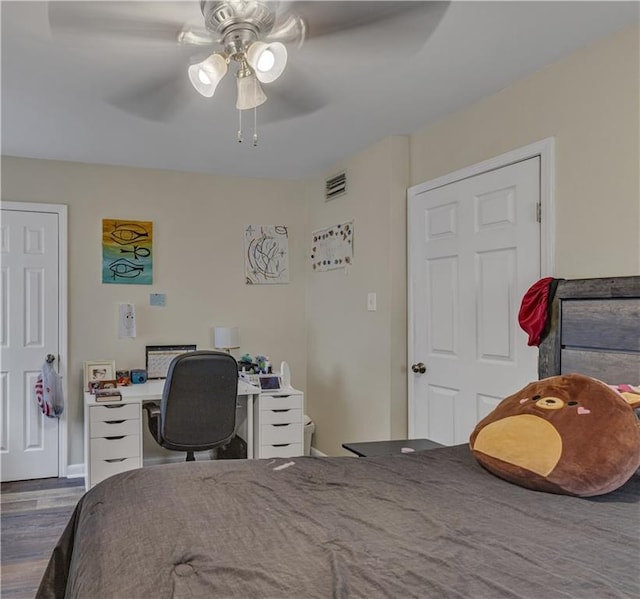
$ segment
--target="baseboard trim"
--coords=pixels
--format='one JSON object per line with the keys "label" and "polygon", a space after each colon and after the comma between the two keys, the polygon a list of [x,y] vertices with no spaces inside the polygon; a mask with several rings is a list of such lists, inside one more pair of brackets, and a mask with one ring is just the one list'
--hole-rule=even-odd
{"label": "baseboard trim", "polygon": [[313,457],[328,457],[328,455],[313,447],[311,447],[310,454]]}
{"label": "baseboard trim", "polygon": [[66,478],[84,478],[85,474],[84,462],[79,464],[71,464],[67,466]]}

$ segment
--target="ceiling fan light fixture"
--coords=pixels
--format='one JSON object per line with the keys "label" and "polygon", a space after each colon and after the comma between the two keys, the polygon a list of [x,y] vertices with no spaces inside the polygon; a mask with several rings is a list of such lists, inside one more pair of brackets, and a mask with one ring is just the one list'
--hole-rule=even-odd
{"label": "ceiling fan light fixture", "polygon": [[240,71],[237,78],[237,97],[236,108],[240,110],[245,110],[254,108],[264,103],[267,99],[267,97],[262,89],[258,80],[253,72],[244,76],[240,76]]}
{"label": "ceiling fan light fixture", "polygon": [[248,63],[254,69],[256,76],[261,83],[269,83],[276,80],[283,72],[287,63],[287,51],[285,45],[279,42],[268,43],[257,41],[251,44],[246,53]]}
{"label": "ceiling fan light fixture", "polygon": [[215,53],[204,60],[189,67],[188,72],[189,78],[194,88],[202,95],[206,97],[213,97],[217,86],[226,73],[228,68],[227,64],[226,57],[219,53]]}

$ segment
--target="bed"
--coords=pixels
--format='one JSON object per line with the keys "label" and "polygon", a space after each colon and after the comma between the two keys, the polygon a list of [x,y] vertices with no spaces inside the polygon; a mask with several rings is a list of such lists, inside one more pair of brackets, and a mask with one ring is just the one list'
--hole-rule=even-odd
{"label": "bed", "polygon": [[[523,598],[628,598],[640,596],[640,474],[612,493],[588,499],[533,491],[504,481],[480,467],[466,444],[405,455],[364,458],[343,457],[204,462],[151,467],[119,474],[101,483],[83,496],[52,555],[36,597],[120,598],[249,597],[274,598],[382,597]],[[551,308],[551,328],[540,349],[540,376],[576,370],[612,383],[640,381],[640,277],[560,281]]]}

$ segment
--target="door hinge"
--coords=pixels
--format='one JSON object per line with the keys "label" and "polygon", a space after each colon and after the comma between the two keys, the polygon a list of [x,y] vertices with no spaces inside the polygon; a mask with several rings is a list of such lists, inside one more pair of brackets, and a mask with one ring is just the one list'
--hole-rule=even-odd
{"label": "door hinge", "polygon": [[538,223],[541,223],[542,219],[542,210],[541,203],[537,203],[536,206],[536,219]]}

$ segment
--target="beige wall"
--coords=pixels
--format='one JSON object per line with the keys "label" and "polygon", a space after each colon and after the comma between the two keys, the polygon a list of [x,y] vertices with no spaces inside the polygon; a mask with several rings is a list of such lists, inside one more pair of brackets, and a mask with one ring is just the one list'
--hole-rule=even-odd
{"label": "beige wall", "polygon": [[[319,177],[301,183],[229,179],[221,177],[3,158],[2,199],[61,203],[70,205],[70,366],[79,375],[81,360],[115,356],[122,367],[137,367],[144,358],[144,343],[192,342],[209,347],[211,325],[236,324],[241,327],[242,352],[267,351],[276,363],[285,358],[291,364],[294,384],[306,391],[306,410],[316,423],[315,447],[328,454],[342,453],[341,442],[398,438],[406,435],[406,186],[423,182],[547,137],[556,138],[556,277],[587,277],[629,275],[640,273],[639,106],[640,77],[637,26],[585,49],[408,138],[394,137],[382,140]],[[155,227],[156,283],[149,288],[101,285],[99,281],[100,247],[98,243],[101,217],[152,219]],[[242,226],[249,223],[290,225],[291,285],[246,287],[242,275]],[[310,231],[350,219],[355,223],[354,264],[348,272],[311,273],[308,265]],[[140,335],[135,341],[117,340],[116,317],[118,301],[135,301]],[[70,463],[82,460],[80,394],[71,392]],[[326,204],[323,197],[325,177],[347,168],[349,194]],[[148,307],[149,291],[167,292],[168,307],[163,309]],[[367,292],[377,292],[377,312],[366,311]]]}
{"label": "beige wall", "polygon": [[[163,171],[113,167],[2,157],[2,200],[63,204],[69,206],[69,377],[68,406],[69,464],[77,464],[83,461],[81,386],[81,368],[83,360],[115,359],[117,368],[144,368],[146,344],[195,343],[201,349],[213,347],[211,328],[216,325],[238,325],[242,347],[234,355],[264,353],[278,366],[282,359],[290,363],[294,385],[306,386],[305,280],[304,257],[307,245],[305,233],[306,211],[301,183],[256,180],[245,180]],[[152,220],[154,227],[154,282],[151,286],[101,284],[101,218]],[[290,284],[247,286],[244,281],[243,228],[245,224],[283,224],[289,226]],[[118,339],[117,326],[118,302],[131,301],[136,305],[137,339]],[[150,292],[166,293],[167,307],[149,307]]]}
{"label": "beige wall", "polygon": [[[354,219],[354,262],[350,269],[324,272],[309,272],[307,287],[307,411],[316,424],[315,446],[325,453],[335,455],[343,452],[341,442],[383,439],[405,434],[406,428],[406,241],[406,189],[408,184],[409,140],[405,137],[392,137],[379,142],[345,163],[336,165],[332,175],[346,167],[349,193],[328,202],[324,201],[324,178],[310,181],[308,192],[308,232]],[[377,293],[377,311],[367,311],[367,295],[370,291]]]}
{"label": "beige wall", "polygon": [[555,276],[569,278],[632,275],[640,273],[640,204],[639,171],[640,99],[639,28],[635,26],[583,50],[579,51],[455,115],[414,134],[411,138],[411,184],[423,182],[547,137],[556,138],[556,242]]}
{"label": "beige wall", "polygon": [[[450,117],[410,136],[410,185],[418,184],[548,137],[556,137],[556,204],[555,276],[570,278],[640,274],[639,99],[640,81],[638,27],[633,27],[572,55]],[[355,218],[355,265],[347,276],[341,271],[311,275],[308,284],[307,312],[308,334],[308,373],[307,410],[318,426],[314,445],[327,454],[338,453],[342,442],[406,437],[406,315],[405,194],[389,187],[391,181],[399,184],[405,171],[402,161],[407,154],[399,138],[379,143],[345,162],[350,184],[348,195],[326,205],[321,198],[322,181],[310,182],[309,221],[311,229]],[[366,313],[366,291],[378,291],[378,313]],[[393,225],[396,218],[404,220],[401,228]]]}

